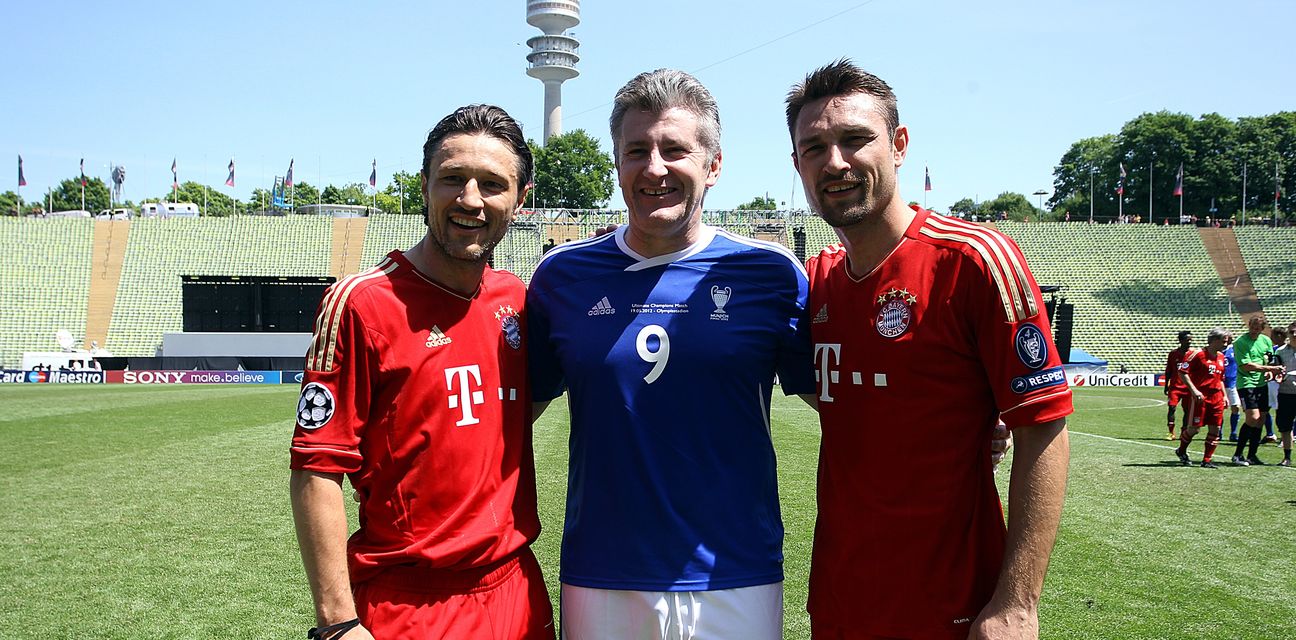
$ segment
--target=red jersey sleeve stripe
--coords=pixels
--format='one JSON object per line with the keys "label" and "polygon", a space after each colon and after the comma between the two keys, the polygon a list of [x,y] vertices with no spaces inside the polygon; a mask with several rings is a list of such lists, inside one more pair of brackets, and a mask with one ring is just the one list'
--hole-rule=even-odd
{"label": "red jersey sleeve stripe", "polygon": [[335,285],[336,292],[321,312],[321,327],[317,332],[312,345],[312,358],[307,359],[308,370],[327,371],[331,369],[336,348],[342,310],[349,296],[356,286],[365,281],[388,274],[395,270],[399,265],[390,259],[386,259],[375,268],[363,273],[350,276]]}
{"label": "red jersey sleeve stripe", "polygon": [[1005,277],[1000,268],[1000,263],[995,261],[988,248],[984,243],[976,239],[955,233],[943,233],[924,226],[920,231],[922,235],[932,238],[962,243],[969,246],[980,254],[992,276],[997,286],[1006,315],[1010,322],[1018,322],[1025,318],[1024,309],[1020,300],[1015,297],[1013,290],[1005,281]]}
{"label": "red jersey sleeve stripe", "polygon": [[986,242],[999,262],[1000,268],[1006,275],[1014,292],[1020,293],[1020,300],[1024,301],[1027,318],[1035,316],[1039,312],[1030,282],[1018,252],[1002,234],[977,225],[933,215],[929,217],[928,222],[937,228],[950,231],[961,231],[978,238]]}

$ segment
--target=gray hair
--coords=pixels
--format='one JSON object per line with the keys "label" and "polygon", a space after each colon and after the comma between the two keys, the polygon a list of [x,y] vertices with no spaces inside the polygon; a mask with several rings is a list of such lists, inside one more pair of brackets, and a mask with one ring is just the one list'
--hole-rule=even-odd
{"label": "gray hair", "polygon": [[710,92],[694,76],[682,71],[670,69],[659,69],[637,75],[616,93],[610,121],[610,130],[613,143],[614,158],[619,157],[620,133],[623,120],[627,111],[633,108],[656,114],[660,114],[671,108],[680,108],[695,114],[699,119],[698,133],[699,141],[707,151],[709,162],[714,161],[720,151],[720,140],[721,128],[717,104]]}
{"label": "gray hair", "polygon": [[1221,327],[1216,327],[1211,329],[1207,336],[1208,341],[1219,338],[1220,339],[1227,340],[1232,334],[1227,330]]}

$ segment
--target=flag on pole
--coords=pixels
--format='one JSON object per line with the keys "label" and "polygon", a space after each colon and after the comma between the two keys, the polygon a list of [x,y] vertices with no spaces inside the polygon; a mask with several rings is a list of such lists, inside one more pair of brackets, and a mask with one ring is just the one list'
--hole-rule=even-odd
{"label": "flag on pole", "polygon": [[81,185],[83,188],[87,186],[87,182],[86,177],[84,171],[84,158],[80,158],[80,175]]}
{"label": "flag on pole", "polygon": [[284,186],[289,187],[293,187],[293,169],[294,159],[290,159],[290,164],[287,171],[284,183]]}
{"label": "flag on pole", "polygon": [[235,168],[234,161],[235,160],[231,159],[228,166],[228,170],[229,172],[225,184],[230,187],[235,187]]}
{"label": "flag on pole", "polygon": [[1122,161],[1119,165],[1119,174],[1118,183],[1116,188],[1116,192],[1119,196],[1123,196],[1124,192],[1124,181],[1127,174]]}
{"label": "flag on pole", "polygon": [[369,180],[369,185],[376,188],[377,175],[376,174],[376,157],[373,161],[373,168],[370,175]]}
{"label": "flag on pole", "polygon": [[26,186],[27,182],[24,175],[23,168],[23,161],[21,155],[18,155],[18,187]]}
{"label": "flag on pole", "polygon": [[177,165],[176,159],[173,156],[173,162],[171,166],[171,170],[173,174],[173,189],[178,188]]}
{"label": "flag on pole", "polygon": [[932,191],[932,185],[931,183],[929,169],[925,166],[925,184],[924,191]]}
{"label": "flag on pole", "polygon": [[1183,164],[1181,161],[1176,177],[1176,182],[1173,194],[1175,196],[1183,197]]}

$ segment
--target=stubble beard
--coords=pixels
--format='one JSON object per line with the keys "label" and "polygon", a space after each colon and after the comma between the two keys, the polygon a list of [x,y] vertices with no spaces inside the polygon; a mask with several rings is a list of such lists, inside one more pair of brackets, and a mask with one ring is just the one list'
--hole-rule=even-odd
{"label": "stubble beard", "polygon": [[[447,259],[474,265],[485,262],[489,259],[491,252],[503,238],[503,232],[483,244],[474,245],[456,250],[452,250],[444,236],[448,228],[443,227],[439,230],[428,224],[428,232],[426,236],[430,241],[431,249]],[[452,224],[446,220],[445,225]]]}

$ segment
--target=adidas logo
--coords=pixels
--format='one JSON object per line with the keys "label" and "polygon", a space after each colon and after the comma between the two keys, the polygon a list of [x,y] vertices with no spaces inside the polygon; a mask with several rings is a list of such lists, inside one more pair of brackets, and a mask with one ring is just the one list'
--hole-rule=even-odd
{"label": "adidas logo", "polygon": [[588,316],[611,315],[617,311],[612,306],[606,295],[601,300],[594,305],[587,313]]}
{"label": "adidas logo", "polygon": [[812,320],[812,323],[823,323],[828,321],[828,313],[827,304],[824,304],[819,310]]}
{"label": "adidas logo", "polygon": [[425,346],[429,348],[447,345],[453,341],[437,326],[435,324],[428,335]]}

